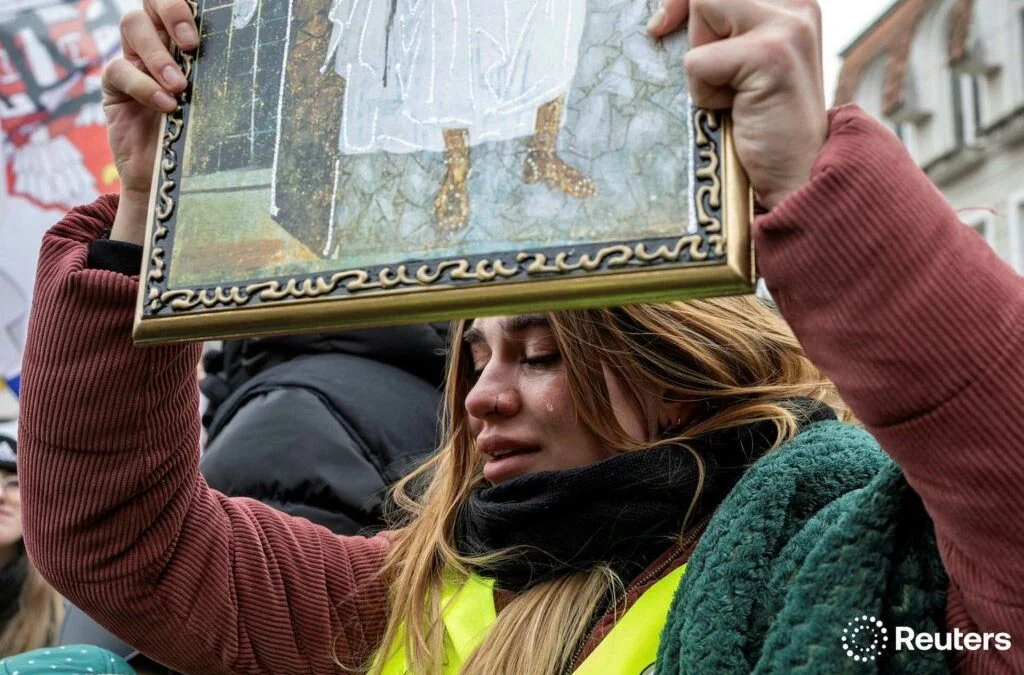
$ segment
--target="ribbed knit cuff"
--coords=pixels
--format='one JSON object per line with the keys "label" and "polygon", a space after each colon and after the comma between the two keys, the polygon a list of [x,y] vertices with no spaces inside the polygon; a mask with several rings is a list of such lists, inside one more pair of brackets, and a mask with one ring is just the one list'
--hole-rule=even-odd
{"label": "ribbed knit cuff", "polygon": [[120,241],[113,241],[105,236],[90,243],[88,252],[87,267],[91,269],[98,269],[110,271],[129,276],[139,276],[142,265],[143,247],[133,243]]}

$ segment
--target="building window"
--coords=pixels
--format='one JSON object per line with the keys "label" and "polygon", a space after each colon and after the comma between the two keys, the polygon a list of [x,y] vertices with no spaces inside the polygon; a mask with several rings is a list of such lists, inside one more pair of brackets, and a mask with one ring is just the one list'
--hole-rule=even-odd
{"label": "building window", "polygon": [[967,224],[980,234],[987,240],[989,235],[989,223],[984,220],[977,220]]}
{"label": "building window", "polygon": [[1019,192],[1010,196],[1009,203],[1008,231],[1010,247],[1010,262],[1018,272],[1024,274],[1024,192]]}
{"label": "building window", "polygon": [[1015,257],[1013,262],[1018,272],[1024,274],[1024,194],[1018,200],[1016,204],[1016,218],[1012,232],[1012,236],[1015,244],[1014,249]]}
{"label": "building window", "polygon": [[952,71],[952,81],[954,118],[957,147],[976,145],[981,124],[981,103],[980,76],[972,74]]}
{"label": "building window", "polygon": [[899,138],[915,162],[918,161],[917,138],[917,129],[915,123],[908,121],[904,121],[896,124],[895,129],[896,134]]}
{"label": "building window", "polygon": [[996,216],[994,211],[986,209],[968,209],[960,212],[962,222],[978,232],[988,243],[995,250],[996,238]]}

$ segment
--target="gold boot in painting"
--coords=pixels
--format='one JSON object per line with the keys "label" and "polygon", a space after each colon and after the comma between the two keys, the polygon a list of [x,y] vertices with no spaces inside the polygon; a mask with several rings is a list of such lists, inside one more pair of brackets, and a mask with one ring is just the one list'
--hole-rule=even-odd
{"label": "gold boot in painting", "polygon": [[535,134],[530,141],[528,154],[524,164],[523,178],[525,183],[531,184],[543,181],[552,189],[558,189],[575,198],[587,198],[598,194],[595,184],[578,170],[564,162],[556,153],[557,140],[564,110],[565,99],[564,95],[538,108]]}
{"label": "gold boot in painting", "polygon": [[468,177],[470,153],[469,148],[469,133],[466,129],[444,130],[446,177],[435,199],[435,209],[438,230],[444,234],[453,234],[469,224],[469,198],[467,181]]}

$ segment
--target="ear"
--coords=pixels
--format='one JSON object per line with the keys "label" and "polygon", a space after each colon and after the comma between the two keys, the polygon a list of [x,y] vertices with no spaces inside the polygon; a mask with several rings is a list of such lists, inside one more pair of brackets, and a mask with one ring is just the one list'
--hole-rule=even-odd
{"label": "ear", "polygon": [[658,405],[658,415],[657,419],[658,427],[657,432],[660,437],[670,430],[677,430],[686,426],[692,418],[697,408],[697,404],[691,401],[681,400],[671,392],[664,391]]}

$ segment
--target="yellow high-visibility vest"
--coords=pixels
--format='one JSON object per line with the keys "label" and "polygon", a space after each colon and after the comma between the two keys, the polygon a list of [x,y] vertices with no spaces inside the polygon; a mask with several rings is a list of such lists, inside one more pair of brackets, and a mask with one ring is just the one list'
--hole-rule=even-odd
{"label": "yellow high-visibility vest", "polygon": [[[657,582],[641,595],[582,664],[574,671],[574,675],[649,675],[653,673],[661,633],[667,618],[671,603],[685,570],[683,565]],[[459,583],[445,583],[442,596],[443,622],[446,630],[444,675],[458,675],[463,664],[486,637],[496,619],[493,580],[473,575]],[[395,642],[386,653],[387,659],[382,670],[383,675],[403,675],[408,672],[404,648],[404,633],[400,631]]]}

